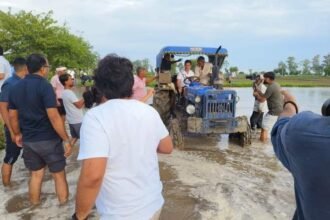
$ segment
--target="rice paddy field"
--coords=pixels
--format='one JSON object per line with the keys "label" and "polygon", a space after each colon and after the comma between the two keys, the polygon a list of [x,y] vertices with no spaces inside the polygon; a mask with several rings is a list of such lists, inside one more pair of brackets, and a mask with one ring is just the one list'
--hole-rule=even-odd
{"label": "rice paddy field", "polygon": [[[329,76],[325,76],[303,75],[296,75],[294,76],[277,76],[276,81],[283,87],[330,87],[330,78]],[[230,84],[227,80],[225,83],[225,87],[248,87],[252,86],[253,81],[245,78],[245,75],[240,75],[237,77],[232,79]]]}

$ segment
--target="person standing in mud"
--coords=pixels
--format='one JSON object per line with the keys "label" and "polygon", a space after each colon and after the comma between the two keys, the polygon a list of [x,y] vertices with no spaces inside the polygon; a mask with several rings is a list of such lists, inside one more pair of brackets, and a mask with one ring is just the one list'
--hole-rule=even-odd
{"label": "person standing in mud", "polygon": [[76,141],[80,138],[80,131],[81,125],[83,118],[83,113],[82,109],[84,106],[84,99],[79,100],[72,89],[73,89],[74,83],[73,79],[71,75],[67,73],[63,73],[59,78],[60,82],[64,86],[64,90],[62,94],[63,105],[64,105],[66,113],[66,118],[69,124],[70,133],[72,138],[72,143],[70,144],[75,145]]}
{"label": "person standing in mud", "polygon": [[111,219],[158,219],[164,202],[162,194],[162,184],[160,179],[157,153],[171,153],[173,146],[171,138],[157,111],[151,107],[131,98],[134,80],[132,72],[134,66],[128,59],[114,55],[108,55],[100,61],[94,75],[95,86],[103,96],[103,103],[89,110],[84,117],[81,129],[80,146],[78,160],[82,160],[82,166],[77,188],[75,213],[71,219],[86,219],[95,203],[102,220]]}
{"label": "person standing in mud", "polygon": [[11,88],[27,75],[26,59],[18,57],[13,62],[15,73],[9,78],[4,82],[1,88],[0,101],[0,111],[5,124],[4,127],[6,144],[4,161],[1,169],[2,177],[2,181],[4,186],[9,186],[11,182],[12,169],[13,165],[17,160],[20,154],[21,147],[17,146],[15,142],[15,137],[12,129],[9,122],[9,110],[8,108],[9,96]]}
{"label": "person standing in mud", "polygon": [[[65,171],[66,161],[66,157],[71,154],[72,148],[62,120],[57,109],[55,93],[50,83],[45,79],[49,70],[49,65],[47,60],[44,56],[37,54],[31,54],[27,59],[27,66],[29,74],[12,87],[9,97],[9,117],[13,132],[15,136],[15,141],[17,145],[23,147],[23,157],[26,168],[30,169],[29,194],[29,200],[34,205],[39,204],[43,177],[45,172],[45,166],[47,166],[55,182],[56,193],[59,201],[62,204],[66,202],[68,198],[68,188]],[[64,141],[64,149],[62,141]]]}
{"label": "person standing in mud", "polygon": [[[253,108],[253,112],[250,118],[250,123],[252,130],[255,130],[256,128],[260,129],[262,128],[262,124],[264,112],[268,111],[267,110],[267,102],[266,100],[262,101],[260,101],[255,97],[254,107]],[[263,95],[266,92],[267,88],[263,83],[264,79],[264,78],[262,74],[257,76],[253,85],[253,90],[254,92],[258,90],[260,90]]]}
{"label": "person standing in mud", "polygon": [[284,98],[284,109],[274,127],[271,133],[271,139],[275,153],[277,157],[293,176],[294,182],[294,187],[296,202],[296,208],[293,220],[303,220],[307,219],[316,220],[330,220],[330,174],[329,170],[330,164],[330,117],[321,115],[308,111],[298,113],[298,109],[295,98],[291,94],[286,91],[282,91]]}
{"label": "person standing in mud", "polygon": [[283,97],[281,93],[281,89],[280,85],[276,82],[275,81],[275,76],[274,72],[266,72],[264,75],[264,84],[268,85],[267,86],[267,89],[265,93],[258,89],[254,92],[254,95],[260,103],[261,102],[267,101],[268,108],[268,112],[266,114],[263,118],[262,127],[260,136],[260,140],[264,142],[264,141],[268,140],[268,134],[277,120],[280,113],[282,112],[283,108]]}

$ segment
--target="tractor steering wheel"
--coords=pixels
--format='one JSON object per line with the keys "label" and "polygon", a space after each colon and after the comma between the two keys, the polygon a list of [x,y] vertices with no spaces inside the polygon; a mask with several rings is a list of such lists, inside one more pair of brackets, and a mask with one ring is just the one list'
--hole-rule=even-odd
{"label": "tractor steering wheel", "polygon": [[196,76],[193,76],[185,78],[183,82],[185,83],[183,84],[187,84],[186,85],[191,83],[192,82],[199,82],[200,80],[200,78]]}

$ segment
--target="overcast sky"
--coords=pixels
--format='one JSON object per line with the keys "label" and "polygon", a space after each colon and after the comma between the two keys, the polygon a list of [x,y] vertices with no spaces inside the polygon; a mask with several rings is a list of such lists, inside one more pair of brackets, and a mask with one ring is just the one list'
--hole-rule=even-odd
{"label": "overcast sky", "polygon": [[200,46],[217,47],[221,45],[227,49],[229,53],[228,60],[232,66],[236,65],[243,70],[271,70],[276,67],[279,61],[284,60],[289,56],[295,56],[299,62],[303,59],[311,59],[315,54],[325,55],[330,53],[330,0],[233,0],[229,1],[219,0],[99,0],[56,0],[51,1],[37,0],[0,0],[0,9],[6,11],[10,6],[14,12],[20,10],[31,10],[38,13],[53,10],[55,19],[61,24],[66,22],[73,33],[81,35],[90,42],[94,49],[102,56],[113,52],[132,59],[139,59],[148,58],[154,66],[156,55],[164,45],[191,46]]}

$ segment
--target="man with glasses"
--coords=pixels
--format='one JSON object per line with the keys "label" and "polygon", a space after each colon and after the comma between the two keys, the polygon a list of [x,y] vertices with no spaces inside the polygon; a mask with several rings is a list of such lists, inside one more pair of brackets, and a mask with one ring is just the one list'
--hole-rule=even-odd
{"label": "man with glasses", "polygon": [[53,89],[49,82],[45,79],[49,71],[49,65],[47,60],[44,56],[37,54],[32,54],[27,59],[27,66],[29,74],[14,86],[9,96],[9,117],[15,138],[16,145],[23,147],[23,158],[26,167],[31,171],[29,185],[29,198],[31,203],[35,205],[40,203],[40,197],[42,182],[45,170],[45,166],[47,166],[55,181],[56,193],[61,204],[65,203],[68,198],[68,187],[65,174],[66,158],[72,153],[71,145],[62,120],[57,110],[56,97]]}

